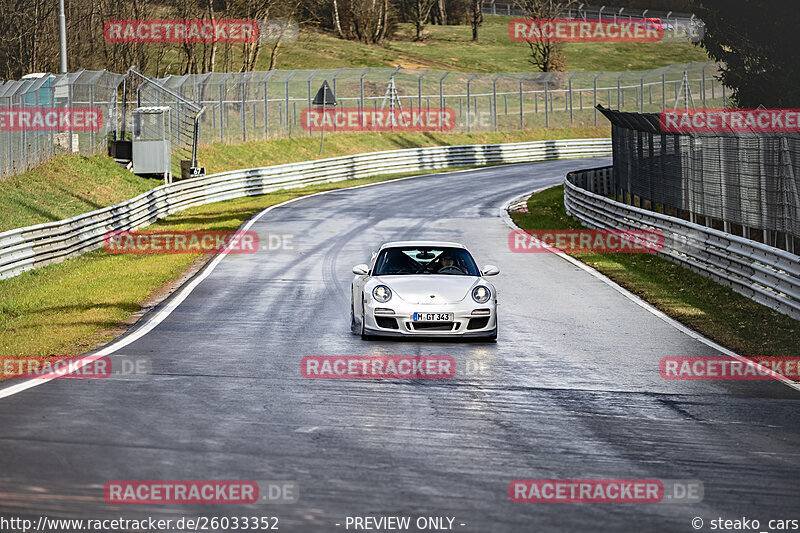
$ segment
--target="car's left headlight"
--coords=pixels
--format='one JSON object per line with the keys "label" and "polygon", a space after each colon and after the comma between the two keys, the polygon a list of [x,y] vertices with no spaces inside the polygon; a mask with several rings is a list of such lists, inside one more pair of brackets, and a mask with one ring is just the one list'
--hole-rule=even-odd
{"label": "car's left headlight", "polygon": [[491,293],[490,289],[484,286],[479,285],[475,287],[472,291],[472,297],[475,302],[482,304],[488,302],[491,297]]}
{"label": "car's left headlight", "polygon": [[373,289],[372,293],[375,300],[382,303],[388,302],[392,298],[392,293],[388,286],[384,285],[378,285]]}

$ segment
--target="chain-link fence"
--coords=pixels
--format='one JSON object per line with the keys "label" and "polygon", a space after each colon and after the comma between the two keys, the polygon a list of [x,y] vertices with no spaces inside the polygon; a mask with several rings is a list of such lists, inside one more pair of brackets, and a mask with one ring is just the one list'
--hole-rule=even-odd
{"label": "chain-link fence", "polygon": [[[598,6],[587,5],[583,3],[569,5],[563,12],[566,17],[587,19],[598,18],[622,19],[647,18],[661,18],[666,20],[676,18],[692,18],[691,14],[679,12],[649,9],[628,8],[602,5]],[[524,16],[525,12],[518,2],[504,0],[485,0],[482,13],[495,15]]]}
{"label": "chain-link fence", "polygon": [[[312,107],[315,94],[326,80],[331,87],[338,107],[366,112],[387,109],[424,113],[444,108],[450,110],[451,122],[443,123],[432,131],[451,132],[501,131],[603,125],[595,105],[631,111],[654,112],[684,104],[689,97],[702,107],[725,107],[727,91],[717,80],[718,65],[709,62],[681,64],[645,71],[607,72],[532,72],[483,74],[403,68],[324,69],[171,76],[158,80],[99,71],[82,71],[63,75],[43,74],[0,84],[0,106],[4,109],[46,108],[61,109],[81,107],[97,108],[102,115],[101,127],[90,130],[71,129],[55,131],[29,129],[18,131],[0,126],[0,177],[21,172],[60,152],[95,153],[104,149],[111,130],[115,139],[123,138],[122,131],[131,131],[131,108],[138,106],[170,106],[170,130],[174,160],[191,159],[192,142],[196,134],[200,145],[216,142],[233,143],[254,140],[316,135],[302,124],[302,110]],[[136,98],[127,98],[122,106],[119,88],[126,79],[128,91],[136,89]],[[328,132],[340,131],[334,123]]]}
{"label": "chain-link fence", "polygon": [[[704,23],[694,15],[680,12],[646,9],[622,8],[611,6],[589,6],[582,3],[565,8],[559,17],[573,19],[581,19],[587,21],[601,19],[618,23],[630,22],[643,19],[658,19],[664,31],[664,40],[673,42],[689,40],[693,42],[699,42],[705,30]],[[508,1],[489,0],[484,3],[483,14],[523,17],[528,16],[525,10],[516,2]]]}
{"label": "chain-link fence", "polygon": [[[105,146],[108,132],[116,127],[117,95],[123,76],[103,70],[99,71],[81,70],[73,73],[61,74],[32,74],[18,81],[0,82],[0,112],[2,123],[0,130],[0,177],[22,172],[41,163],[56,154],[72,152],[86,155],[94,153]],[[37,116],[46,120],[59,120],[73,124],[69,113],[76,108],[97,108],[102,117],[98,128],[74,127],[59,131],[45,123],[42,127],[36,127],[31,123]],[[24,127],[17,123],[15,128],[15,121],[25,120]],[[53,111],[52,117],[48,115],[47,110]]]}
{"label": "chain-link fence", "polygon": [[618,200],[683,218],[793,252],[800,248],[800,133],[664,133],[659,126],[659,115],[620,112],[601,109],[612,125],[614,168],[613,173],[615,196]]}
{"label": "chain-link fence", "polygon": [[[674,107],[688,96],[705,107],[724,107],[727,96],[726,89],[717,81],[718,67],[714,62],[674,65],[654,70],[617,72],[535,72],[482,74],[401,68],[326,69],[235,73],[213,73],[167,77],[140,87],[140,99],[154,105],[174,105],[173,115],[180,117],[186,114],[178,101],[165,92],[164,88],[205,107],[200,126],[200,143],[222,142],[227,143],[272,138],[311,135],[302,125],[302,109],[312,107],[314,97],[325,81],[332,87],[337,106],[371,111],[389,108],[422,111],[444,108],[452,109],[456,120],[447,131],[464,132],[602,125],[595,104],[644,112]],[[335,124],[329,131],[337,131]]]}

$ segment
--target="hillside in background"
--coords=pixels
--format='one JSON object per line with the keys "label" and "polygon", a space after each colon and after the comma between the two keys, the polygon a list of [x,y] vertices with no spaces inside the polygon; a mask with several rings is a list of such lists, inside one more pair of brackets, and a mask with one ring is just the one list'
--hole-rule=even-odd
{"label": "hillside in background", "polygon": [[[410,68],[424,68],[470,72],[515,72],[536,70],[529,61],[528,48],[525,43],[512,42],[508,35],[508,23],[513,17],[487,15],[479,34],[479,42],[472,42],[470,26],[451,26],[429,25],[425,27],[425,38],[421,43],[413,40],[414,33],[412,24],[398,24],[394,38],[379,45],[368,45],[355,41],[342,40],[330,33],[303,27],[297,42],[282,43],[276,67],[283,70],[353,67],[392,67],[400,65]],[[705,51],[688,42],[682,43],[565,43],[566,70],[601,71],[641,70],[694,61],[709,61]],[[262,53],[257,64],[257,70],[268,70],[269,55]],[[175,64],[178,57],[175,52]]]}

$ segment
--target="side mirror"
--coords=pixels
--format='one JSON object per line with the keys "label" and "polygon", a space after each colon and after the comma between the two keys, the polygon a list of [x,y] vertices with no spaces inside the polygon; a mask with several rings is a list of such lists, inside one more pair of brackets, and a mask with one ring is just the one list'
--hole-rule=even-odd
{"label": "side mirror", "polygon": [[481,272],[483,276],[493,276],[499,274],[500,272],[499,268],[493,265],[485,265]]}
{"label": "side mirror", "polygon": [[369,270],[369,266],[366,264],[360,264],[355,266],[354,266],[352,270],[353,274],[360,275],[367,275]]}

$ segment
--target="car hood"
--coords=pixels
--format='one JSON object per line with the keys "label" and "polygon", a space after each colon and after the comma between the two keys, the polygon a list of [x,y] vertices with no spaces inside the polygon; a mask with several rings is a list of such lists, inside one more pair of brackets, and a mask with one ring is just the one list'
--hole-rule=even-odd
{"label": "car hood", "polygon": [[424,275],[381,276],[375,279],[388,286],[399,297],[406,302],[420,304],[439,304],[459,302],[469,295],[471,289],[483,278],[472,276],[442,275]]}

